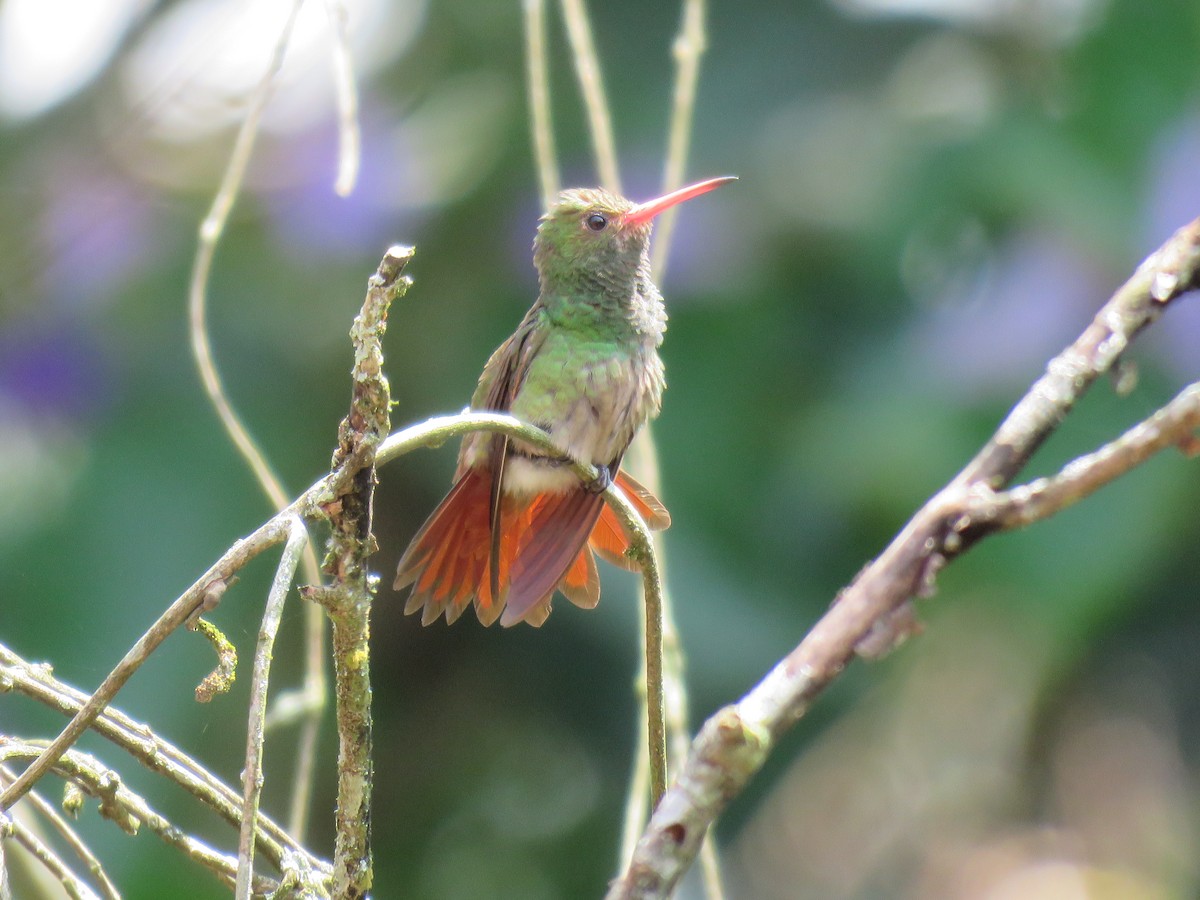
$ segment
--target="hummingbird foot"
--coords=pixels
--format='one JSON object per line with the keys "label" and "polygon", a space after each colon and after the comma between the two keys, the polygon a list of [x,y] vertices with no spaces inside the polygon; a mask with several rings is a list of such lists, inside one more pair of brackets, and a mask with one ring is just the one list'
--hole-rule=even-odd
{"label": "hummingbird foot", "polygon": [[597,465],[597,477],[584,486],[588,492],[594,494],[600,494],[607,490],[613,481],[612,475],[608,466],[604,465]]}

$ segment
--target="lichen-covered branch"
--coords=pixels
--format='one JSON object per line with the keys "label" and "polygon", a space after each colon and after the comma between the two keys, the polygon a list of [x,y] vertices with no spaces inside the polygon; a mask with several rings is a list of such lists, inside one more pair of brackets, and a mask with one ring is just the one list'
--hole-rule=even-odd
{"label": "lichen-covered branch", "polygon": [[377,449],[390,429],[390,390],[383,372],[382,340],[391,303],[405,293],[410,281],[402,272],[415,251],[411,247],[391,247],[368,283],[367,297],[351,331],[355,352],[351,409],[339,430],[339,447],[334,459],[335,468],[353,467],[355,473],[324,506],[332,528],[325,568],[332,578],[330,585],[309,591],[307,596],[323,605],[332,620],[339,750],[334,872],[334,896],[341,898],[367,897],[373,878],[370,838],[373,773],[369,639],[370,609],[378,578],[368,573],[367,559],[375,549],[371,523]]}
{"label": "lichen-covered branch", "polygon": [[[740,701],[719,711],[704,725],[683,768],[649,822],[626,872],[612,886],[607,898],[666,898],[692,863],[712,822],[762,766],[778,737],[805,714],[810,704],[859,652],[869,656],[886,651],[913,627],[912,599],[930,594],[940,568],[999,525],[970,518],[1014,479],[1037,448],[1058,427],[1085,391],[1118,361],[1134,336],[1156,319],[1171,302],[1200,284],[1200,219],[1184,227],[1147,259],[1099,312],[1081,336],[1048,364],[1046,372],[1008,415],[979,454],[911,519],[878,558],[866,566],[798,645]],[[1008,492],[996,508],[1013,524],[1050,513],[1075,500],[1129,468],[1157,450],[1174,443],[1193,447],[1195,396],[1190,388],[1153,418],[1099,452],[1080,459],[1040,487]]]}
{"label": "lichen-covered branch", "polygon": [[286,518],[282,514],[274,517],[246,538],[237,542],[199,579],[190,586],[159,618],[125,655],[57,737],[17,779],[0,794],[0,811],[7,810],[28,791],[79,738],[93,723],[142,664],[170,634],[200,611],[215,605],[236,572],[260,553],[284,539],[287,533]]}
{"label": "lichen-covered branch", "polygon": [[[228,885],[233,885],[237,870],[237,857],[217,851],[204,842],[188,834],[158,813],[141,797],[124,786],[115,772],[89,755],[70,749],[55,761],[51,771],[99,802],[99,813],[130,835],[134,835],[144,826],[166,843],[213,873]],[[30,759],[37,756],[42,748],[39,743],[0,737],[0,761]],[[261,877],[254,879],[253,890],[260,895],[269,895],[280,885],[276,880]]]}
{"label": "lichen-covered branch", "polygon": [[[43,842],[35,831],[16,819],[0,819],[0,846],[6,839],[14,841],[45,869],[52,881],[57,883],[71,900],[99,900],[98,895],[47,845]],[[0,870],[0,897],[6,900],[10,895],[8,891],[6,873]],[[0,866],[4,861],[3,855],[0,851]]]}
{"label": "lichen-covered branch", "polygon": [[[96,882],[99,893],[103,900],[120,900],[119,892],[102,864],[74,829],[55,809],[50,803],[34,791],[27,794],[27,801],[34,812],[59,834],[64,842],[86,868]],[[0,765],[0,784],[9,784],[17,777],[7,766]]]}
{"label": "lichen-covered branch", "polygon": [[[96,718],[91,728],[151,771],[173,782],[236,828],[240,822],[242,803],[240,795],[209,772],[199,763],[159,736],[146,724],[134,720],[110,706]],[[14,691],[65,715],[75,715],[87,702],[89,696],[55,680],[48,666],[31,664],[0,643],[0,692]],[[329,866],[311,854],[270,818],[260,815],[256,849],[278,870],[286,869],[288,858],[317,873],[329,874]]]}

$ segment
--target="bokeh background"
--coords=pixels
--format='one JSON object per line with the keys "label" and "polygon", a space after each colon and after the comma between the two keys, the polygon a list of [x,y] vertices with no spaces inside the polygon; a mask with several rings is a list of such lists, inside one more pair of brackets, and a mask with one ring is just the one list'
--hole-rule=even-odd
{"label": "bokeh background", "polygon": [[[663,288],[671,309],[666,406],[656,428],[673,526],[666,541],[696,720],[743,694],[798,639],[866,560],[967,460],[1028,385],[1142,257],[1200,211],[1200,11],[1190,0],[805,0],[789,3],[712,1],[688,177],[738,173],[741,182],[686,207]],[[937,597],[919,606],[927,632],[881,663],[853,665],[791,734],[718,828],[730,898],[1180,898],[1200,892],[1200,603],[1200,469],[1170,452],[1049,523],[988,540],[943,573]],[[196,232],[289,5],[285,0],[0,0],[0,639],[80,687],[92,688],[168,602],[270,511],[206,406],[188,353],[184,297]],[[210,318],[217,359],[237,406],[293,490],[325,472],[349,395],[347,329],[385,246],[416,243],[412,292],[394,311],[386,344],[396,427],[465,406],[486,356],[513,328],[537,290],[529,250],[539,206],[524,93],[520,4],[471,0],[346,0],[362,102],[363,174],[351,198],[334,196],[336,137],[328,27],[321,3],[308,3],[212,277]],[[598,897],[615,870],[624,793],[635,745],[638,618],[632,576],[607,568],[600,608],[584,613],[561,601],[543,629],[485,630],[472,620],[422,629],[385,585],[374,615],[377,898]],[[645,199],[660,187],[678,5],[609,0],[590,4],[629,194]],[[244,732],[245,686],[205,707],[190,698],[213,658],[199,637],[178,634],[128,686],[118,704],[236,781]],[[1126,398],[1101,383],[1032,463],[1044,475],[1147,415],[1200,372],[1200,303],[1185,299],[1134,348],[1140,386]],[[88,808],[82,825],[131,897],[224,897],[221,887],[145,835],[130,840]],[[407,456],[382,470],[376,520],[385,583],[405,543],[446,489],[455,454],[449,447]],[[558,9],[549,15],[556,136],[567,183],[596,182]],[[272,562],[258,560],[212,616],[249,658]],[[229,831],[103,745],[87,743],[177,821],[232,847]],[[19,697],[0,695],[0,732],[46,736],[61,722]],[[334,739],[328,723],[310,843],[329,852]],[[265,808],[283,816],[290,782],[292,733],[270,744]],[[301,612],[294,602],[280,639],[274,684],[296,682]]]}

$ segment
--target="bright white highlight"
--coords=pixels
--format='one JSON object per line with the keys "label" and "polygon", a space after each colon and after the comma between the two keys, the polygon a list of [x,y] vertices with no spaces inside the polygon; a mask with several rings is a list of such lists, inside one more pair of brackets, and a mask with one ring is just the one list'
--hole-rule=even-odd
{"label": "bright white highlight", "polygon": [[91,81],[110,58],[124,35],[149,4],[148,0],[4,0],[0,5],[0,114],[16,119],[33,117],[64,101]]}

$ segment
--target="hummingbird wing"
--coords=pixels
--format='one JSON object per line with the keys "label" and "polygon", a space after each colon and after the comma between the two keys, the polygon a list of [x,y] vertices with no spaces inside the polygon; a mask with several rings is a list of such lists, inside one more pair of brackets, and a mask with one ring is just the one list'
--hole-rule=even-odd
{"label": "hummingbird wing", "polygon": [[[546,332],[538,326],[541,313],[541,303],[534,303],[514,333],[494,352],[487,362],[472,400],[473,408],[501,412],[508,412],[525,379],[531,361],[541,347]],[[500,597],[502,513],[501,493],[509,443],[508,435],[497,434],[490,436],[488,458],[490,481],[489,514],[490,539],[489,566],[491,597]],[[460,455],[460,471],[468,448],[466,442]]]}

